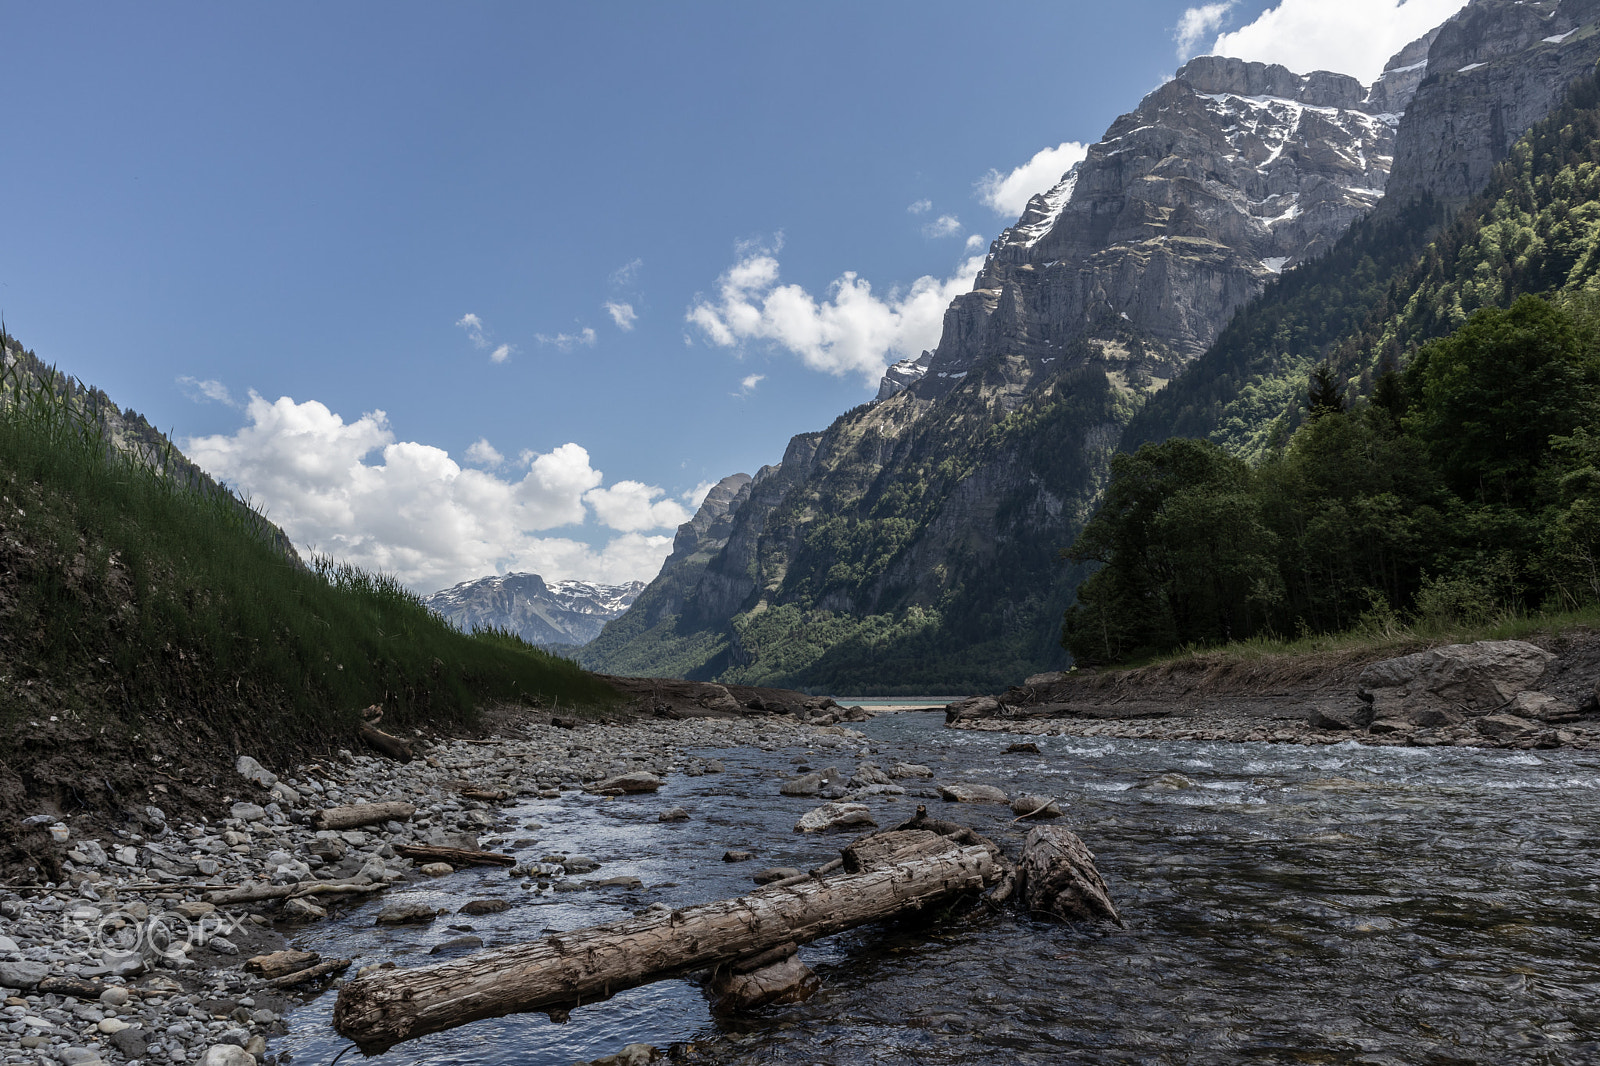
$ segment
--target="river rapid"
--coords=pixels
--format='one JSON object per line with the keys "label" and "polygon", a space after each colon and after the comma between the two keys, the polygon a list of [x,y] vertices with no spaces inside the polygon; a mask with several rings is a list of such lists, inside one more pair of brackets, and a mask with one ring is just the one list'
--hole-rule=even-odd
{"label": "river rapid", "polygon": [[[903,779],[907,795],[868,799],[880,826],[896,824],[925,801],[937,816],[970,824],[1017,854],[1025,831],[1002,806],[941,804],[926,785],[964,780],[1057,797],[1092,852],[1128,927],[1062,926],[1006,909],[868,926],[802,947],[801,956],[824,980],[812,1000],[731,1020],[713,1018],[699,989],[682,979],[636,988],[552,1024],[542,1013],[489,1020],[403,1044],[383,1054],[385,1064],[507,1063],[559,1066],[614,1053],[633,1041],[672,1050],[675,1060],[704,1064],[1013,1063],[1589,1063],[1600,1061],[1600,756],[1593,752],[1205,743],[1041,736],[1041,754],[1006,754],[1016,736],[944,729],[939,715],[904,711],[858,724],[881,767],[905,760],[935,769],[933,783]],[[795,834],[793,821],[820,801],[777,794],[803,748],[700,749],[727,764],[723,775],[671,777],[658,794],[607,799],[576,793],[518,803],[505,812],[522,827],[504,846],[526,861],[552,853],[587,854],[602,864],[591,878],[637,876],[644,887],[541,892],[495,868],[392,889],[383,902],[421,900],[453,911],[469,899],[503,895],[513,908],[478,918],[451,913],[426,927],[374,927],[377,901],[294,933],[294,945],[367,963],[429,964],[433,947],[469,934],[493,948],[631,915],[656,902],[679,906],[745,893],[760,866],[814,867],[833,857],[846,838]],[[290,1014],[290,1033],[271,1044],[280,1061],[326,1064],[349,1045],[331,1030],[332,991]],[[805,765],[853,770],[852,754],[819,749]],[[658,813],[685,806],[690,822],[660,823]],[[755,851],[754,862],[723,863],[726,849]]]}

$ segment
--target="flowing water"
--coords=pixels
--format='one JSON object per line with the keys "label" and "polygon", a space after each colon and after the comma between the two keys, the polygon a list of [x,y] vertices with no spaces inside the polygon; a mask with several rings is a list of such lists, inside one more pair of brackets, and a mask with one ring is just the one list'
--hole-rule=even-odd
{"label": "flowing water", "polygon": [[[485,1021],[401,1045],[383,1055],[388,1064],[507,1063],[569,1065],[642,1040],[699,1063],[1590,1063],[1600,1061],[1600,758],[1594,753],[1169,742],[1041,737],[1041,755],[1003,753],[1016,736],[944,730],[940,715],[900,712],[862,724],[879,764],[923,762],[943,781],[987,782],[1064,799],[1068,823],[1092,849],[1128,928],[1057,925],[1010,911],[862,927],[800,949],[825,986],[812,1000],[734,1020],[712,1019],[699,990],[685,980],[659,982],[574,1011],[565,1025],[535,1014]],[[814,866],[834,856],[841,840],[792,833],[793,821],[817,801],[777,795],[777,774],[792,772],[792,749],[705,751],[728,764],[725,775],[673,778],[657,795],[609,800],[571,794],[512,807],[515,820],[542,825],[518,857],[584,852],[603,864],[591,877],[638,876],[645,887],[556,894],[528,889],[501,871],[468,871],[385,894],[457,908],[466,899],[506,895],[516,906],[489,917],[443,916],[429,929],[374,928],[375,903],[299,933],[296,945],[367,962],[428,963],[430,947],[473,930],[489,948],[627,916],[657,901],[678,906],[746,892],[756,866]],[[903,781],[911,795],[869,801],[883,826],[910,816],[918,802],[997,838],[1015,856],[1023,831],[1004,807],[947,805],[915,796],[923,782]],[[273,1043],[300,1064],[327,1063],[348,1044],[330,1031],[331,991],[290,1015],[291,1034]],[[819,751],[809,765],[853,769],[853,755]],[[658,823],[657,812],[681,804],[694,814],[688,823]],[[727,848],[757,851],[755,863],[722,863]]]}

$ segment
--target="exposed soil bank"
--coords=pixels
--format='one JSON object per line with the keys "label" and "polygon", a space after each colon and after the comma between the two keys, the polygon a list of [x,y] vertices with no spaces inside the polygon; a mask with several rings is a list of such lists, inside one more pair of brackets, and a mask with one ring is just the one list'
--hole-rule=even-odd
{"label": "exposed soil bank", "polygon": [[1547,748],[1559,747],[1600,748],[1600,712],[1592,698],[1600,677],[1600,633],[1584,629],[1528,639],[1554,655],[1537,689],[1585,712],[1553,725],[1542,723],[1519,735],[1485,736],[1469,722],[1393,731],[1335,728],[1320,709],[1352,703],[1362,671],[1374,663],[1426,649],[1427,645],[1240,659],[1221,652],[1141,668],[1038,675],[998,696],[973,698],[948,705],[946,723],[955,728],[1026,733],[1246,742],[1335,743],[1345,741],[1391,745]]}

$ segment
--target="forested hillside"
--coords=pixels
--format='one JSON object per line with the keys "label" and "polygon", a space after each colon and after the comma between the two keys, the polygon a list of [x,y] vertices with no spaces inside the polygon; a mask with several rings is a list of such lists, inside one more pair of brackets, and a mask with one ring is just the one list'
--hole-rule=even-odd
{"label": "forested hillside", "polygon": [[[1600,598],[1600,80],[1590,76],[1575,87],[1567,104],[1519,141],[1484,193],[1402,264],[1397,250],[1417,245],[1434,212],[1430,204],[1353,230],[1326,259],[1295,273],[1239,318],[1196,369],[1209,387],[1186,390],[1193,402],[1168,415],[1180,430],[1206,429],[1206,440],[1174,438],[1116,457],[1104,504],[1068,553],[1076,562],[1104,564],[1081,588],[1066,621],[1064,641],[1079,660],[1102,661],[1264,634],[1328,632],[1405,617],[1472,623],[1505,613],[1572,609]],[[1282,404],[1276,418],[1262,418],[1266,402]]]}

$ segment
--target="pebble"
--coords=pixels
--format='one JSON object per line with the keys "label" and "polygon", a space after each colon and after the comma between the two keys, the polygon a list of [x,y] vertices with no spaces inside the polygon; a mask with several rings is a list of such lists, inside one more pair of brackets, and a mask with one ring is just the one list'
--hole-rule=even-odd
{"label": "pebble", "polygon": [[[202,1066],[254,1066],[270,1053],[269,1039],[280,1018],[272,1009],[254,1009],[249,994],[263,979],[238,969],[245,958],[258,952],[256,912],[303,921],[325,918],[327,896],[248,905],[216,905],[188,885],[285,884],[356,877],[393,884],[434,872],[397,856],[397,845],[416,843],[468,847],[514,839],[516,849],[537,846],[538,823],[510,824],[499,804],[465,799],[453,787],[463,778],[488,792],[556,798],[583,788],[647,787],[674,774],[693,776],[726,772],[721,760],[683,756],[682,748],[798,747],[845,756],[864,753],[865,737],[841,725],[811,726],[781,716],[745,719],[647,720],[630,724],[564,729],[528,724],[487,752],[483,745],[443,741],[410,765],[346,751],[313,765],[269,770],[252,758],[241,758],[228,801],[209,818],[187,825],[154,806],[137,807],[111,839],[89,840],[53,814],[37,816],[34,827],[56,827],[65,880],[42,893],[17,894],[0,887],[0,988],[16,990],[0,1017],[0,1063],[198,1063]],[[639,890],[637,877],[570,880],[604,865],[593,856],[560,854],[520,863],[511,873],[531,875],[560,891]],[[333,832],[312,830],[308,815],[324,807],[404,798],[418,809],[411,821]],[[38,982],[49,976],[83,979],[102,989],[85,1003],[37,992]],[[440,913],[430,905],[400,898],[381,907],[379,920],[430,922]],[[157,921],[177,935],[164,954],[141,955],[141,937]],[[493,914],[512,905],[496,898],[469,901],[461,914]],[[84,932],[97,929],[127,937],[100,950]],[[467,952],[482,945],[478,937],[463,934],[440,949]],[[168,894],[131,888],[170,883]],[[689,817],[682,808],[663,812],[667,821]]]}

